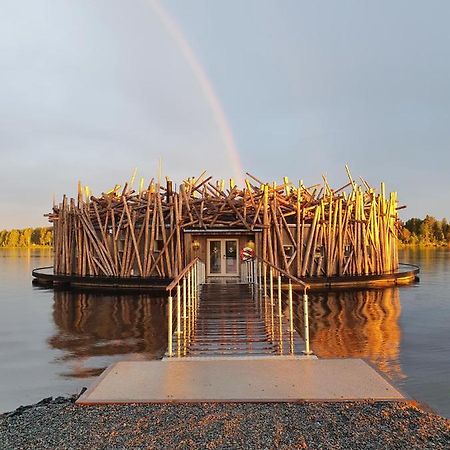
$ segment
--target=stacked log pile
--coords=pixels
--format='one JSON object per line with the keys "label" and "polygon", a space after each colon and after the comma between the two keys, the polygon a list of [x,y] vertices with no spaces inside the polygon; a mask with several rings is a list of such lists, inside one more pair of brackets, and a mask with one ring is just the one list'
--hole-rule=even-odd
{"label": "stacked log pile", "polygon": [[79,185],[77,199],[64,197],[48,216],[54,227],[54,273],[86,276],[149,277],[174,278],[189,261],[185,261],[183,233],[184,229],[229,229],[235,228],[262,232],[260,256],[296,277],[364,275],[388,273],[398,268],[397,249],[397,236],[399,227],[397,197],[394,191],[387,199],[383,182],[379,193],[366,182],[356,183],[347,168],[349,183],[336,190],[331,189],[326,179],[319,185],[307,187],[301,182],[296,187],[285,177],[282,184],[266,183],[249,174],[243,188],[236,187],[232,179],[226,187],[224,180],[214,182],[203,173],[200,177],[186,179],[175,191],[173,182],[167,178],[164,187],[152,180],[145,189],[142,180],[139,189],[133,190],[129,182],[97,197]]}

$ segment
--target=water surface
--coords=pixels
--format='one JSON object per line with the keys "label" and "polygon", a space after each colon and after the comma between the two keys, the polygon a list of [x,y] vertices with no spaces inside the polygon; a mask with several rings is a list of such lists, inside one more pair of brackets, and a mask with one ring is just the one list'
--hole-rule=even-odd
{"label": "water surface", "polygon": [[[0,411],[12,410],[21,404],[33,403],[46,396],[70,394],[91,383],[95,376],[112,362],[125,359],[156,359],[162,356],[166,347],[166,321],[164,299],[147,295],[108,295],[44,289],[32,286],[30,273],[33,267],[51,265],[51,250],[0,250]],[[401,261],[421,265],[421,282],[415,285],[389,289],[344,291],[311,294],[311,345],[316,354],[323,357],[348,356],[366,358],[412,397],[426,404],[450,418],[450,296],[447,289],[450,284],[450,249],[407,249],[401,251]]]}

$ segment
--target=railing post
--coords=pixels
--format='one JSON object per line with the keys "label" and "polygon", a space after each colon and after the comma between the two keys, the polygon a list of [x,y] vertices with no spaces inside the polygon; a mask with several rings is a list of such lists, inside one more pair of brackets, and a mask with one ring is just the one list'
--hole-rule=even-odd
{"label": "railing post", "polygon": [[255,260],[252,260],[252,283],[257,287],[258,282],[257,277],[256,270],[257,272],[257,264]]}
{"label": "railing post", "polygon": [[192,295],[194,308],[195,308],[196,302],[196,297],[195,280],[195,265],[191,267],[191,281]]}
{"label": "railing post", "polygon": [[187,317],[187,313],[186,309],[187,303],[186,282],[186,278],[187,277],[183,276],[183,318],[186,319]]}
{"label": "railing post", "polygon": [[293,281],[289,280],[289,315],[290,329],[290,333],[293,333],[294,331],[293,318],[293,303],[292,286],[292,282]]}
{"label": "railing post", "polygon": [[192,334],[194,331],[195,324],[196,306],[196,301],[194,289],[194,271],[192,266],[189,272],[190,274],[190,286],[191,298],[192,318]]}
{"label": "railing post", "polygon": [[270,299],[272,306],[273,304],[273,296],[274,298],[273,291],[273,269],[271,266],[269,271],[270,281],[269,279],[270,287]]}
{"label": "railing post", "polygon": [[260,274],[260,263],[256,258],[254,262],[255,264],[255,273],[256,285],[259,291],[260,287],[260,283],[261,281]]}
{"label": "railing post", "polygon": [[189,314],[191,314],[191,306],[192,308],[191,301],[191,275],[190,270],[188,270],[187,277],[187,296],[188,304]]}
{"label": "railing post", "polygon": [[199,298],[198,281],[198,278],[197,265],[195,265],[194,268],[194,287],[196,303],[196,307],[198,308]]}
{"label": "railing post", "polygon": [[308,300],[308,296],[305,289],[303,296],[304,321],[304,328],[305,346],[305,350],[302,352],[306,355],[309,355],[313,353],[310,349],[309,330],[309,314],[308,307],[309,309]]}
{"label": "railing post", "polygon": [[205,283],[206,281],[206,266],[203,262],[201,266],[202,270],[202,283]]}
{"label": "railing post", "polygon": [[179,283],[177,286],[177,332],[178,338],[181,334],[181,287]]}
{"label": "railing post", "polygon": [[194,295],[196,304],[196,308],[198,305],[198,294],[197,275],[197,268],[196,264],[193,268],[193,283]]}
{"label": "railing post", "polygon": [[261,261],[256,261],[256,281],[258,285],[258,289],[261,289],[261,283],[262,279],[261,272]]}
{"label": "railing post", "polygon": [[267,297],[267,266],[264,262],[263,267],[263,276],[264,280],[263,281],[264,293],[264,297]]}
{"label": "railing post", "polygon": [[279,274],[278,277],[278,313],[281,318],[282,315],[282,303],[281,284],[281,274]]}
{"label": "railing post", "polygon": [[173,311],[173,299],[171,293],[170,294],[168,298],[168,356],[171,357],[173,356],[172,339],[173,331],[172,329],[173,319],[172,315]]}
{"label": "railing post", "polygon": [[197,266],[198,262],[196,262],[194,266],[194,277],[195,283],[194,281],[195,296],[198,300],[198,279]]}

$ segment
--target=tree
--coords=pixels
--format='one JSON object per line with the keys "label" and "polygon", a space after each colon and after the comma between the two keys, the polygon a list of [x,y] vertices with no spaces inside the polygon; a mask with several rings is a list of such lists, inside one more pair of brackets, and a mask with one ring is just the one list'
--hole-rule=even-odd
{"label": "tree", "polygon": [[6,246],[11,247],[16,247],[19,245],[20,235],[20,231],[16,229],[14,229],[7,233]]}
{"label": "tree", "polygon": [[405,243],[410,243],[411,238],[412,234],[407,227],[403,227],[401,231],[400,238],[401,241]]}
{"label": "tree", "polygon": [[31,237],[33,232],[33,228],[25,228],[27,229],[19,230],[20,234],[19,242],[18,246],[21,247],[29,247],[31,244]]}
{"label": "tree", "polygon": [[443,218],[441,222],[441,227],[444,241],[447,243],[450,243],[450,225],[447,220],[446,218]]}
{"label": "tree", "polygon": [[419,238],[420,236],[422,242],[427,243],[433,243],[434,241],[434,231],[436,220],[434,217],[427,215],[423,221],[420,227],[420,231]]}
{"label": "tree", "polygon": [[44,233],[43,236],[41,245],[52,246],[53,244],[53,233],[51,228],[47,228]]}
{"label": "tree", "polygon": [[0,233],[0,247],[2,247],[6,245],[7,236],[8,234],[7,230],[1,230]]}
{"label": "tree", "polygon": [[418,236],[420,235],[420,228],[422,224],[423,220],[418,218],[411,218],[406,222],[405,227],[412,233],[413,233]]}
{"label": "tree", "polygon": [[444,235],[442,231],[442,229],[441,222],[437,221],[435,221],[432,226],[433,235],[433,239],[434,241],[439,243],[444,241]]}

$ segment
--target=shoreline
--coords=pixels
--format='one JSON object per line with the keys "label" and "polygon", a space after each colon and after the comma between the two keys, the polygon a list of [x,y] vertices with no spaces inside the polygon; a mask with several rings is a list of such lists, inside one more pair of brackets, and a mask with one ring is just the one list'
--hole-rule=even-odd
{"label": "shoreline", "polygon": [[52,250],[53,248],[53,246],[41,245],[34,245],[30,246],[0,246],[0,249],[11,250],[15,249],[20,250],[43,249],[47,249]]}
{"label": "shoreline", "polygon": [[411,248],[424,249],[445,249],[449,248],[450,250],[450,243],[438,243],[434,244],[428,243],[429,244],[422,243],[414,244],[410,244],[400,243],[399,241],[398,248],[399,249],[407,249]]}
{"label": "shoreline", "polygon": [[28,448],[38,449],[105,448],[181,448],[287,448],[349,448],[374,449],[378,448],[445,449],[450,446],[450,421],[414,402],[383,402],[379,401],[268,403],[216,403],[176,404],[80,406],[73,404],[79,395],[67,397],[47,398],[33,405],[22,406],[11,412],[0,414],[0,447],[9,449]]}

